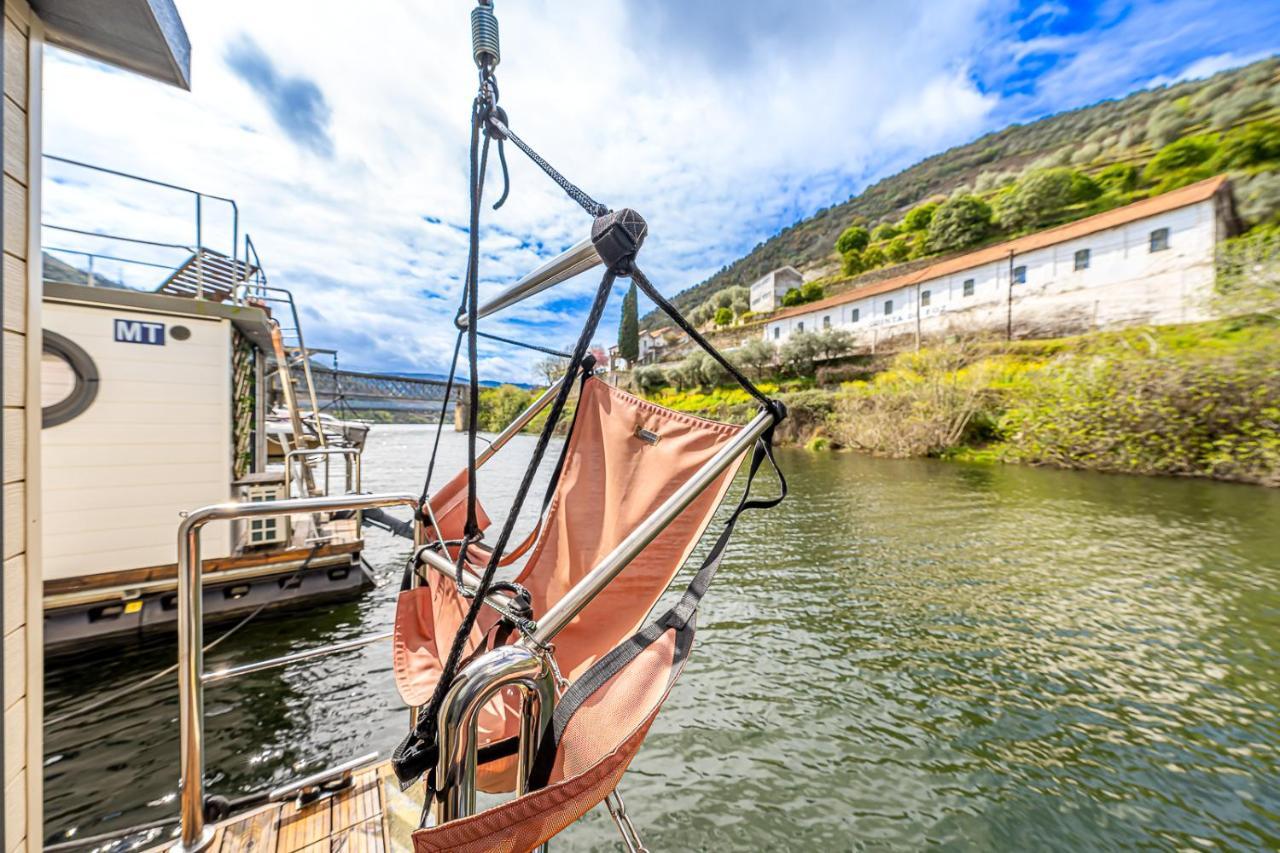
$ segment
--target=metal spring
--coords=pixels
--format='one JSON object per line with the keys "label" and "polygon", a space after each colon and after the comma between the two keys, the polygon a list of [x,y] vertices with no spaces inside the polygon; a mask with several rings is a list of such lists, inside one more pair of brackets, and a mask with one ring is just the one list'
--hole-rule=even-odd
{"label": "metal spring", "polygon": [[483,67],[487,64],[491,68],[497,66],[500,61],[500,52],[498,23],[490,3],[482,3],[474,8],[471,13],[471,26],[473,46],[473,56],[477,66]]}

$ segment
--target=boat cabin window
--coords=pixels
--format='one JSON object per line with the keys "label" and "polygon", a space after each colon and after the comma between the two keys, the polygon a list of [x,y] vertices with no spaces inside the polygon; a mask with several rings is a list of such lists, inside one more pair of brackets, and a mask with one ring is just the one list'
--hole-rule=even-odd
{"label": "boat cabin window", "polygon": [[99,378],[95,364],[87,352],[69,339],[47,329],[43,334],[41,381],[42,425],[46,428],[67,422],[87,410],[96,397]]}

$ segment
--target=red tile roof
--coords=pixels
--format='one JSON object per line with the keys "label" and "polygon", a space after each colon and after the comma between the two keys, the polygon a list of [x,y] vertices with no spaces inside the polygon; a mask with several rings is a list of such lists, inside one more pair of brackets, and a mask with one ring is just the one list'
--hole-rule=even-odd
{"label": "red tile roof", "polygon": [[806,304],[787,308],[767,318],[767,322],[816,311],[883,293],[1006,258],[1012,253],[1019,254],[1053,245],[1211,199],[1227,184],[1227,176],[1220,175],[1212,178],[1118,208],[971,252],[947,258],[912,272],[890,278]]}

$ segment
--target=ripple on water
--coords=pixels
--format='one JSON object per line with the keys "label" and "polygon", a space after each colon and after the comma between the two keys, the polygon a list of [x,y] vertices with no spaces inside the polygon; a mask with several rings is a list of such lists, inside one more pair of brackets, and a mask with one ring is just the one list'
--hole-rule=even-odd
{"label": "ripple on water", "polygon": [[[622,787],[648,845],[655,850],[840,850],[880,846],[1064,850],[1201,846],[1280,847],[1280,633],[1280,524],[1280,494],[1217,484],[782,452],[793,495],[776,513],[748,515],[702,612],[697,650]],[[372,749],[390,752],[405,725],[384,646],[220,685],[208,691],[210,787],[227,795],[256,789]],[[46,732],[47,839],[98,832],[172,814],[176,784],[176,695],[167,681]],[[228,664],[344,639],[390,625],[405,547],[379,537],[366,553],[385,584],[363,599],[250,627],[216,651]],[[46,713],[57,715],[83,699],[167,666],[172,650],[161,644],[89,662],[49,668]],[[377,427],[366,458],[365,485],[374,491],[414,489],[428,439],[421,427]],[[597,809],[556,841],[557,851],[588,851],[616,844],[612,822]],[[514,467],[486,469],[481,485],[491,511],[511,494]],[[462,444],[446,433],[445,450],[460,464]]]}

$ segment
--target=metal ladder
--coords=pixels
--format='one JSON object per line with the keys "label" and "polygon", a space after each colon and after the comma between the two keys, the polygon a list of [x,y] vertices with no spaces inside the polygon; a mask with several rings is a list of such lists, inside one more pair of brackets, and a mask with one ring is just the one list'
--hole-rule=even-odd
{"label": "metal ladder", "polygon": [[252,265],[246,265],[246,275],[237,287],[234,296],[235,304],[245,304],[249,301],[288,308],[285,316],[286,325],[272,312],[279,334],[273,336],[281,383],[287,408],[295,431],[295,445],[300,447],[303,435],[301,414],[298,404],[293,369],[301,364],[303,384],[320,448],[327,446],[310,360],[310,353],[305,344],[300,317],[292,294],[288,289],[269,284],[256,249],[250,236],[245,234],[245,256],[254,258]]}

